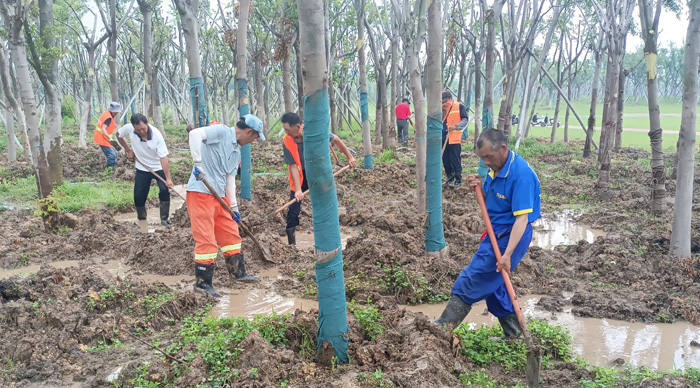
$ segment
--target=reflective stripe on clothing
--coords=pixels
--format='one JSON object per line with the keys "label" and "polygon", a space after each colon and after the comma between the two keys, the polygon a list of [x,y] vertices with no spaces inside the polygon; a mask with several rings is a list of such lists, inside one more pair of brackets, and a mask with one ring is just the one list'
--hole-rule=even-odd
{"label": "reflective stripe on clothing", "polygon": [[108,138],[102,133],[101,129],[105,122],[110,120],[109,124],[105,130],[108,135],[112,135],[116,128],[116,124],[114,119],[112,116],[110,111],[105,111],[100,117],[97,122],[96,127],[94,132],[93,141],[98,144],[102,146],[109,147],[113,147],[110,143]]}
{"label": "reflective stripe on clothing", "polygon": [[[240,253],[241,247],[241,239],[237,224],[213,195],[190,191],[186,195],[187,209],[190,217],[192,233],[195,241],[195,262],[206,265],[214,263],[220,246],[225,256],[230,256]],[[222,199],[228,203],[226,197]]]}

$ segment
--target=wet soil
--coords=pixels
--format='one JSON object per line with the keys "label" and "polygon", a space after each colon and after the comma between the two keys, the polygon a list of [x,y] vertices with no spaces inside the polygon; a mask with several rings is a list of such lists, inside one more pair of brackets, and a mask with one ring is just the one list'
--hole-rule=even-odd
{"label": "wet soil", "polygon": [[[186,207],[174,210],[171,228],[153,228],[144,233],[136,223],[118,221],[108,209],[84,210],[67,217],[70,227],[59,234],[45,230],[41,221],[25,210],[4,211],[0,221],[0,268],[8,270],[33,265],[41,270],[3,280],[0,307],[0,351],[7,355],[0,378],[1,386],[21,386],[29,381],[59,385],[110,386],[106,379],[121,364],[120,386],[135,386],[127,380],[141,363],[150,362],[155,381],[166,377],[169,365],[128,333],[139,331],[150,344],[156,334],[166,347],[184,316],[215,303],[211,313],[217,316],[249,315],[251,310],[262,312],[269,307],[241,309],[236,304],[275,299],[279,301],[263,305],[291,311],[304,308],[286,319],[290,324],[306,327],[309,333],[316,334],[315,290],[311,207],[308,198],[303,205],[297,247],[286,245],[283,217],[269,214],[288,200],[287,177],[274,175],[254,176],[252,201],[240,201],[242,217],[257,238],[270,246],[278,266],[267,262],[246,236],[242,242],[248,273],[262,276],[260,284],[239,284],[227,272],[220,256],[215,269],[214,286],[225,296],[218,302],[191,290],[193,244]],[[475,199],[466,187],[444,189],[443,202],[445,237],[451,254],[440,258],[425,255],[422,228],[424,216],[415,213],[415,169],[406,161],[390,163],[377,163],[372,171],[356,169],[339,176],[337,184],[347,298],[373,302],[383,313],[387,330],[372,341],[365,338],[357,321],[349,313],[351,365],[333,369],[316,363],[300,353],[299,339],[290,331],[289,346],[275,349],[252,333],[246,340],[238,368],[265,370],[260,379],[237,381],[236,386],[279,386],[281,380],[290,379],[294,386],[369,386],[356,378],[380,368],[396,386],[457,386],[459,374],[479,369],[465,358],[452,356],[451,336],[429,325],[426,316],[401,309],[399,305],[443,302],[449,297],[452,284],[478,247],[484,227]],[[564,224],[536,224],[536,232],[546,234],[574,222],[589,227],[563,232],[569,239],[537,242],[511,277],[519,295],[545,294],[538,308],[555,314],[568,305],[573,316],[648,322],[686,321],[697,326],[700,312],[700,265],[697,259],[676,260],[667,256],[672,213],[650,217],[648,202],[650,172],[643,162],[649,155],[641,150],[627,150],[616,156],[612,174],[613,185],[605,201],[597,197],[594,178],[595,161],[578,158],[581,145],[574,145],[568,154],[540,154],[526,157],[542,180],[543,213],[551,223],[564,218]],[[560,363],[543,372],[543,387],[575,386],[579,380],[594,377],[574,364]],[[254,170],[266,166],[274,170],[281,165],[280,141],[275,139],[253,150]],[[66,177],[88,180],[103,161],[100,153],[93,160],[76,152]],[[197,358],[175,386],[193,384],[208,373]],[[524,376],[493,366],[485,372],[502,384],[513,385]],[[154,318],[148,301],[169,293],[176,295]],[[671,376],[647,386],[691,386],[687,379]],[[476,154],[468,150],[462,154],[466,173],[475,171]],[[118,277],[104,268],[117,261],[129,269]],[[78,267],[54,268],[50,263],[79,260]],[[694,252],[700,252],[700,232],[693,230]],[[403,160],[415,156],[410,148],[395,152]],[[117,169],[117,179],[129,179],[130,168]],[[119,297],[103,301],[106,289]],[[566,208],[581,209],[574,213],[561,213]],[[184,183],[185,176],[175,178],[175,184]],[[695,208],[694,226],[700,221]]]}

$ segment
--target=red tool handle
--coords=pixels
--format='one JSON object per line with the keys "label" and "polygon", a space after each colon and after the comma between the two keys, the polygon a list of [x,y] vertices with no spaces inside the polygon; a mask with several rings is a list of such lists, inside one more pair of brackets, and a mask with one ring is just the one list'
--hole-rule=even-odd
{"label": "red tool handle", "polygon": [[[476,195],[486,227],[497,261],[498,262],[501,258],[501,254],[489,215],[485,203],[483,192],[480,186],[474,188]],[[520,325],[524,332],[528,333],[527,337],[529,337],[529,332],[526,321],[519,306],[516,295],[507,270],[503,269],[499,272],[501,272],[510,298],[512,303]]]}

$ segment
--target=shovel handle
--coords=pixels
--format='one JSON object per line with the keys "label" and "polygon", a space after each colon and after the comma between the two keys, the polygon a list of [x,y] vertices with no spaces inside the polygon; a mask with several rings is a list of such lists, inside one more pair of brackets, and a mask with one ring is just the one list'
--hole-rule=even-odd
{"label": "shovel handle", "polygon": [[[297,202],[296,199],[292,199],[284,205],[273,212],[272,214],[275,214],[280,212],[286,209],[290,206],[296,202]],[[334,177],[349,169],[351,167],[348,165],[346,165],[339,170],[333,174]],[[308,194],[310,190],[307,190],[303,192],[304,196]]]}
{"label": "shovel handle", "polygon": [[[140,162],[138,158],[134,155],[135,162],[139,162],[140,163],[154,176],[159,180],[165,184],[167,188],[167,182],[151,168],[148,166]],[[185,201],[185,198],[184,198],[174,189],[170,190],[168,190],[173,192],[173,193],[184,201]]]}
{"label": "shovel handle", "polygon": [[[520,308],[508,271],[501,269],[501,273],[504,279],[505,285],[524,335],[526,342],[527,348],[533,348],[534,345],[531,338],[527,322]],[[486,206],[482,188],[479,186],[474,188],[475,190],[477,201],[480,207],[481,211],[486,227],[497,261],[501,259],[501,253]]]}

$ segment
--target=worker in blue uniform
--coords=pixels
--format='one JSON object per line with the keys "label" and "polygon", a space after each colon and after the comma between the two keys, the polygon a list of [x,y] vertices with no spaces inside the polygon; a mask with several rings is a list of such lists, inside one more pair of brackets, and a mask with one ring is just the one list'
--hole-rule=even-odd
{"label": "worker in blue uniform", "polygon": [[[450,301],[436,323],[440,325],[461,323],[476,302],[485,299],[489,311],[498,318],[506,337],[517,337],[522,331],[500,272],[503,267],[510,273],[520,262],[526,253],[532,240],[532,228],[531,223],[540,218],[540,184],[536,173],[525,160],[509,148],[506,135],[501,131],[487,128],[477,139],[477,153],[489,170],[483,188],[487,210],[493,226],[502,255],[501,260],[497,262],[491,240],[483,235],[483,240],[468,266],[460,274],[454,284]],[[482,182],[478,174],[467,176],[470,187],[477,190],[482,190]]]}

